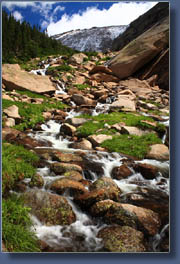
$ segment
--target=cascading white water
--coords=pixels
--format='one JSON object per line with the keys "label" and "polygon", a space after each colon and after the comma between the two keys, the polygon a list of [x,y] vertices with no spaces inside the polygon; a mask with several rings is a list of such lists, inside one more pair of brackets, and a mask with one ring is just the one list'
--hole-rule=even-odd
{"label": "cascading white water", "polygon": [[[39,239],[44,240],[50,246],[58,250],[60,248],[70,248],[75,252],[83,252],[87,251],[92,252],[96,252],[102,248],[101,240],[96,237],[99,230],[105,226],[94,221],[76,205],[74,203],[72,198],[68,194],[64,194],[72,208],[76,216],[76,221],[68,226],[63,226],[57,225],[51,226],[47,226],[41,223],[35,216],[31,216],[34,224],[33,228],[35,231]],[[159,168],[159,173],[155,179],[151,180],[147,180],[139,173],[135,173],[131,167],[132,175],[125,179],[119,180],[114,180],[114,181],[122,191],[122,195],[137,191],[141,186],[161,191],[167,194],[169,193],[169,162],[164,162],[146,159],[141,161],[136,161],[139,162],[153,165]],[[60,136],[61,123],[51,120],[45,124],[41,125],[42,131],[29,134],[37,140],[44,140],[52,143],[52,148],[74,152],[78,149],[71,149],[68,147],[71,142],[67,139]],[[111,172],[114,167],[118,167],[122,165],[122,160],[124,157],[117,153],[110,153],[99,151],[95,152],[87,151],[83,151],[86,153],[86,157],[92,162],[98,162],[102,164],[103,172],[103,176],[111,178]],[[40,168],[36,171],[41,175],[44,180],[44,185],[41,190],[49,192],[48,188],[51,182],[64,176],[61,175],[55,176],[50,172],[49,168],[45,167],[46,168]],[[98,103],[92,113],[95,117],[101,113],[108,113],[110,108],[111,103],[115,100],[115,97],[108,97],[105,104]],[[166,226],[155,236],[153,242],[153,250],[156,251],[160,242],[163,238],[164,230],[166,230]],[[66,94],[64,83],[58,84],[56,94]],[[81,115],[81,112],[76,112],[73,108],[68,114],[66,119]],[[92,182],[98,179],[98,175],[93,171],[89,170],[91,177],[91,182]],[[168,125],[168,121],[167,119],[162,123]],[[48,65],[44,70],[42,75],[45,74]],[[76,106],[73,101],[71,105]]]}

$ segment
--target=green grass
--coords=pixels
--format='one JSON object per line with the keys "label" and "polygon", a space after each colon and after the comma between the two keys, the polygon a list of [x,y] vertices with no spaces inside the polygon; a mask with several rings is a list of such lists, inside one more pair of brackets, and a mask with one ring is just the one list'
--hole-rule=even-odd
{"label": "green grass", "polygon": [[17,102],[4,99],[2,101],[2,108],[4,109],[12,105],[16,105],[19,109],[19,113],[22,118],[21,121],[21,123],[15,126],[15,128],[22,131],[28,128],[33,128],[37,123],[41,123],[44,122],[44,118],[42,114],[44,111],[48,111],[50,109],[63,109],[67,106],[66,105],[60,102],[51,100],[48,99],[41,104],[30,104],[23,102]]}
{"label": "green grass", "polygon": [[[132,113],[116,112],[112,112],[114,113],[106,114],[100,114],[97,116],[84,115],[78,116],[83,118],[90,119],[88,121],[81,126],[77,128],[77,131],[79,135],[87,137],[88,136],[96,133],[98,129],[103,129],[105,124],[108,123],[106,124],[112,125],[118,123],[123,122],[128,126],[136,126],[142,129],[150,129],[155,130],[160,126],[158,125],[156,129],[152,126],[148,124],[141,122],[143,120],[147,120],[153,122],[153,119],[149,117],[146,117],[142,115],[137,115]],[[164,126],[161,126],[161,129],[165,129]],[[92,122],[95,121],[97,122]]]}
{"label": "green grass", "polygon": [[152,133],[150,133],[142,136],[126,135],[114,136],[112,140],[107,140],[102,143],[101,146],[102,147],[106,148],[108,151],[113,152],[117,152],[129,155],[140,159],[144,158],[149,149],[149,146],[153,144],[157,144],[162,142],[161,141],[156,134]]}
{"label": "green grass", "polygon": [[7,195],[9,190],[13,189],[17,182],[25,178],[31,178],[35,175],[36,171],[35,167],[39,159],[37,155],[30,151],[25,149],[23,146],[18,146],[3,142],[2,147],[2,192],[5,197]]}
{"label": "green grass", "polygon": [[22,95],[26,95],[31,98],[40,98],[47,99],[47,97],[41,94],[40,94],[26,90],[22,91],[20,90],[16,90],[16,92]]}
{"label": "green grass", "polygon": [[91,87],[87,84],[75,84],[74,86],[79,90],[86,90],[84,89]]}
{"label": "green grass", "polygon": [[47,75],[52,75],[54,77],[60,77],[61,73],[64,72],[68,72],[73,73],[74,71],[74,69],[70,66],[65,64],[63,65],[62,65],[54,67],[53,66],[51,67],[52,66],[48,67],[48,68],[46,72]]}
{"label": "green grass", "polygon": [[2,238],[5,244],[5,246],[9,252],[40,252],[40,250],[38,246],[38,240],[34,233],[30,230],[32,223],[29,216],[30,208],[24,207],[24,205],[22,199],[17,197],[16,195],[12,195],[7,199],[3,199],[2,204]]}

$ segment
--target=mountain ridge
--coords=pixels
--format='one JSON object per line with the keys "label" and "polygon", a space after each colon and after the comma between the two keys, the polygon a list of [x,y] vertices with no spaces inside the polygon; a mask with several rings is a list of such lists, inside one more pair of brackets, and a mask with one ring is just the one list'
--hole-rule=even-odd
{"label": "mountain ridge", "polygon": [[113,40],[118,36],[124,32],[128,27],[128,25],[122,25],[120,26],[115,26],[97,27],[93,27],[89,29],[78,29],[54,35],[52,38],[58,40],[64,45],[76,50],[83,51],[90,51],[105,52],[109,50],[112,45]]}

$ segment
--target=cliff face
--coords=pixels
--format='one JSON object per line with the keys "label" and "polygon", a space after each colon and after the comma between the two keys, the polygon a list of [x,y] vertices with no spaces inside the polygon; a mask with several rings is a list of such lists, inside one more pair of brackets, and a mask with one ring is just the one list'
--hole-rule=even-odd
{"label": "cliff face", "polygon": [[167,2],[160,2],[155,6],[147,12],[132,22],[131,23],[125,32],[124,32],[113,41],[112,46],[112,50],[116,51],[120,50],[125,46],[131,41],[149,29],[155,24],[161,20],[165,17],[169,15],[169,3]]}
{"label": "cliff face", "polygon": [[83,51],[96,51],[105,52],[111,48],[113,40],[127,29],[128,26],[110,26],[108,27],[94,27],[90,29],[76,30],[74,30],[53,36],[54,39],[61,41],[62,44],[76,50]]}

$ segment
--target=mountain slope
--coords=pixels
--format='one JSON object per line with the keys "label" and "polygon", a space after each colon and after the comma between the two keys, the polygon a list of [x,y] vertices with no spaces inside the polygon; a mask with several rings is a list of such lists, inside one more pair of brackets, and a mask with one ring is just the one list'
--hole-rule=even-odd
{"label": "mountain slope", "polygon": [[127,29],[128,26],[111,26],[107,27],[94,27],[90,29],[76,30],[74,30],[60,34],[55,35],[51,38],[61,41],[62,44],[71,48],[81,51],[100,51],[104,52],[111,48],[113,40]]}

